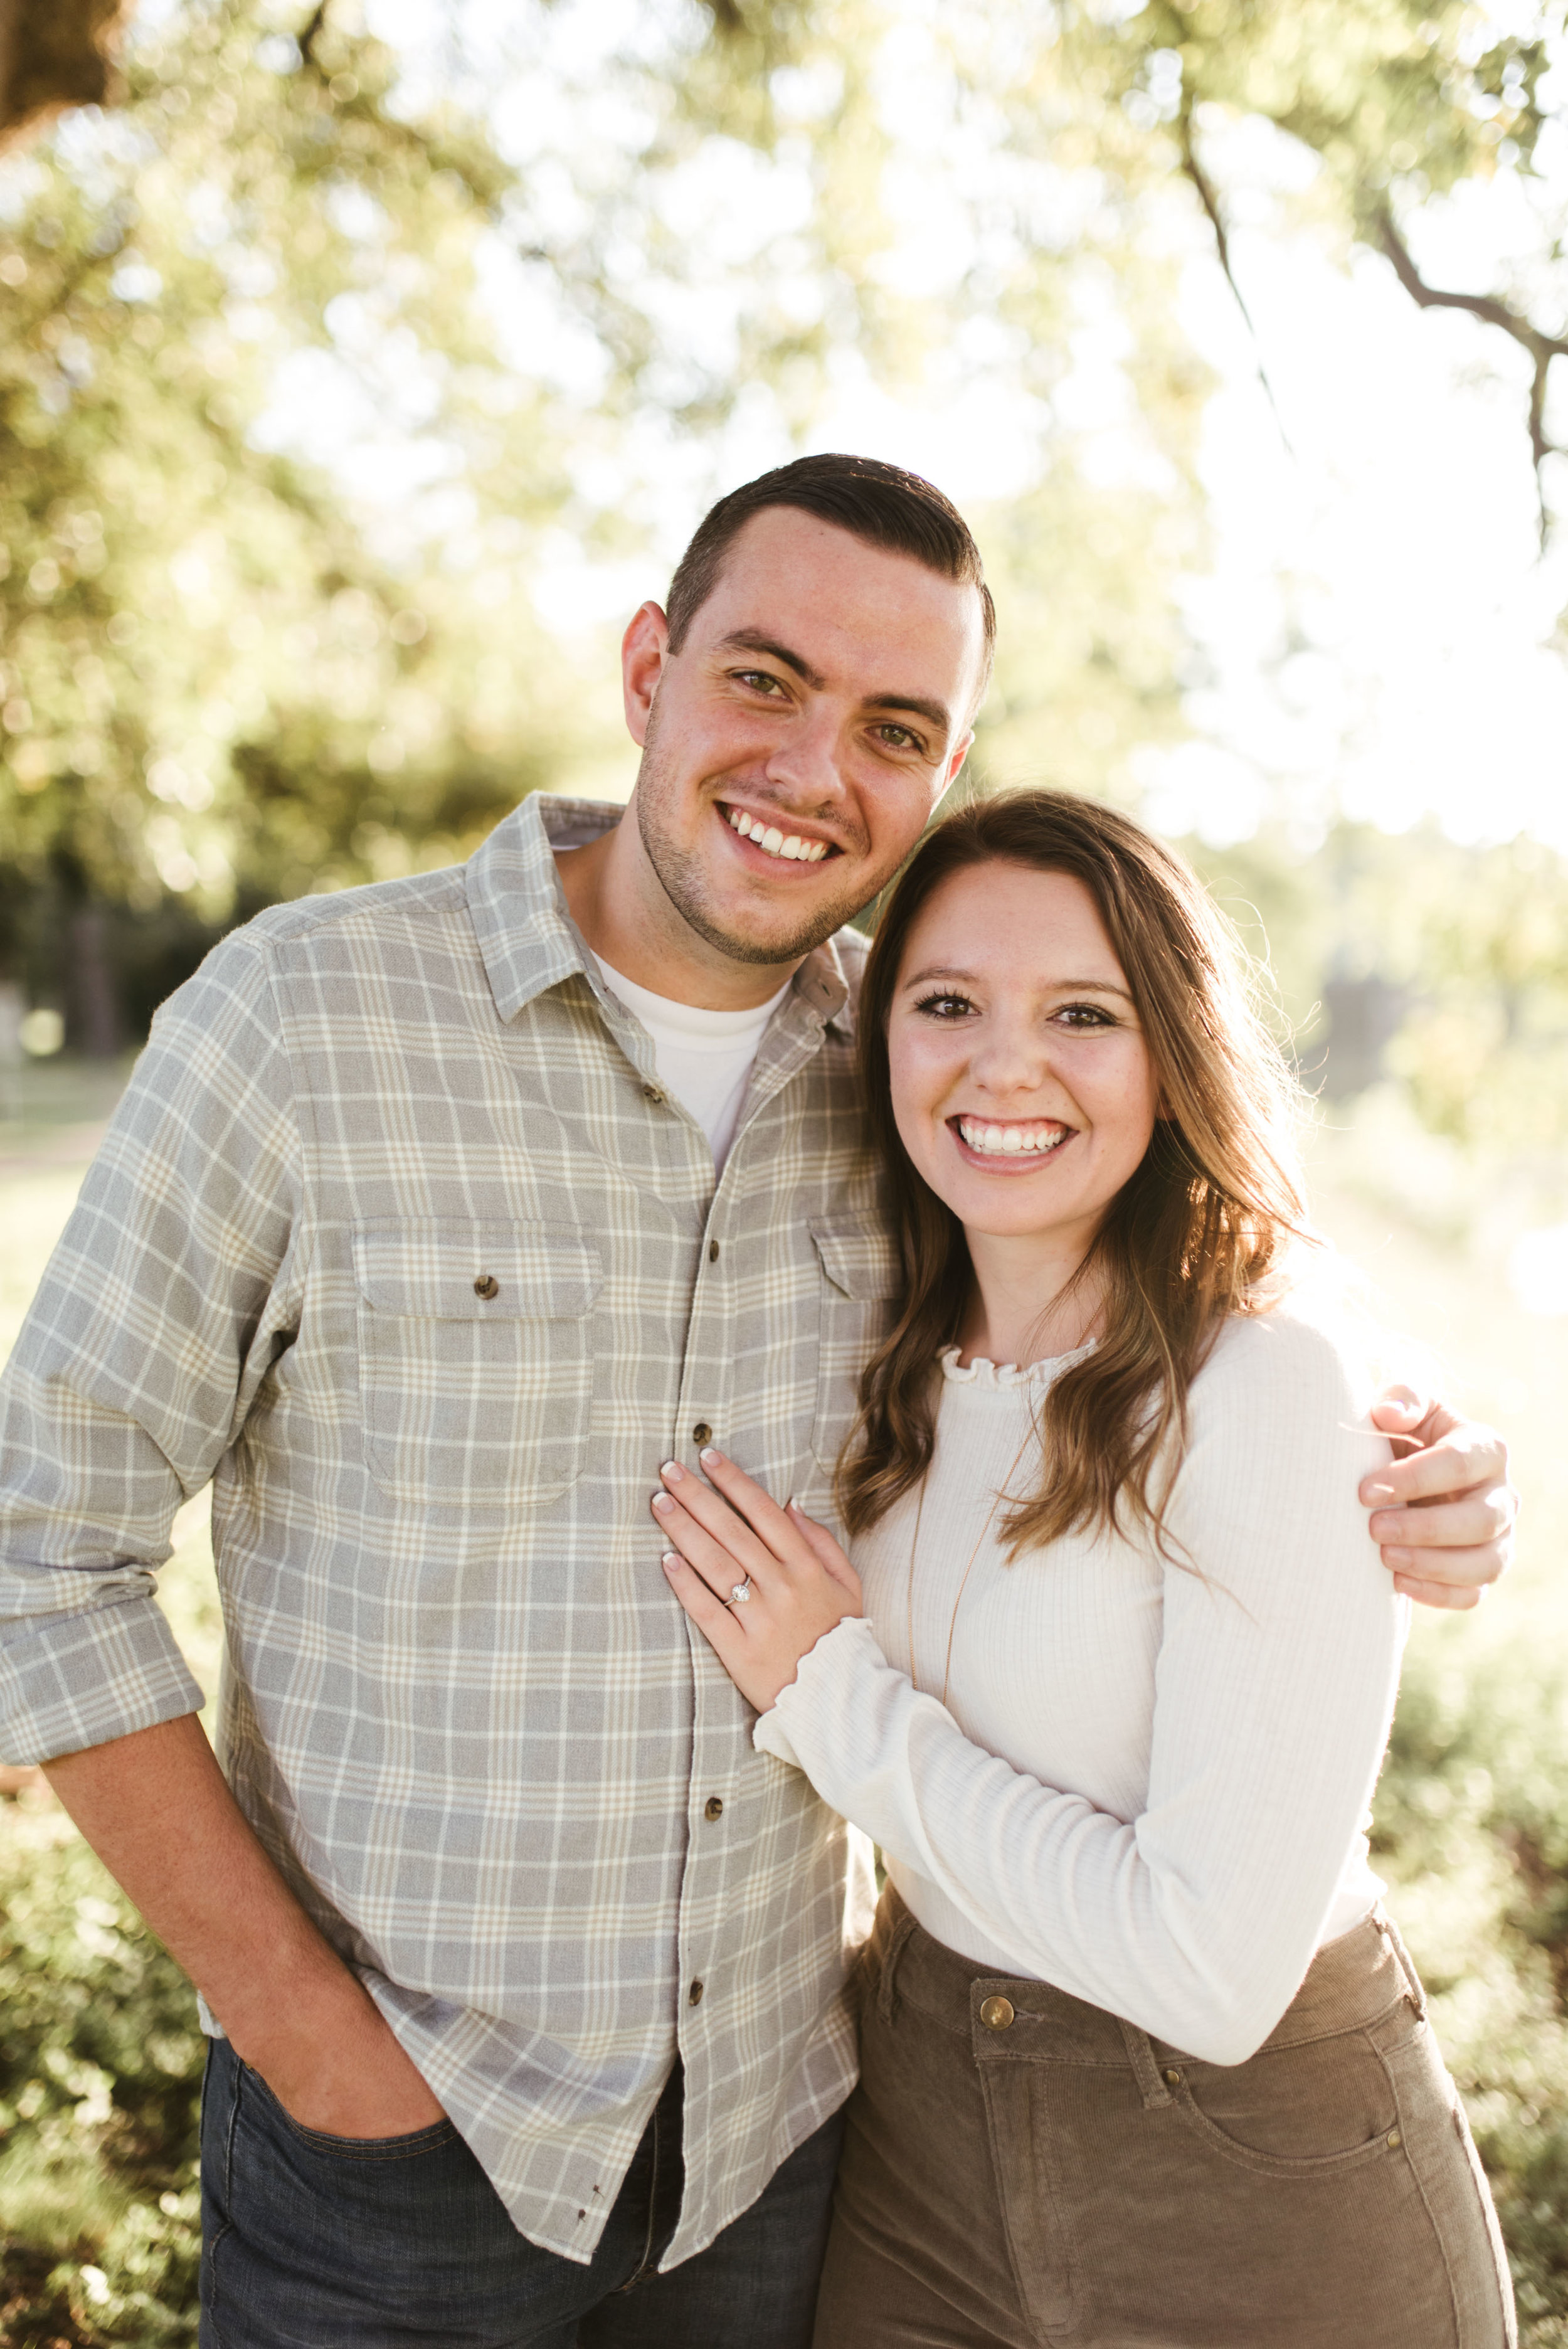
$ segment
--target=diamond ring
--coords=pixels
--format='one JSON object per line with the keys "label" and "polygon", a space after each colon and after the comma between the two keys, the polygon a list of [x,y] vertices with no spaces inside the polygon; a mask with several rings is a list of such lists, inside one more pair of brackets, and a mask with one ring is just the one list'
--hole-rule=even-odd
{"label": "diamond ring", "polygon": [[751,1578],[748,1574],[744,1580],[733,1588],[729,1597],[733,1604],[748,1603],[751,1596]]}

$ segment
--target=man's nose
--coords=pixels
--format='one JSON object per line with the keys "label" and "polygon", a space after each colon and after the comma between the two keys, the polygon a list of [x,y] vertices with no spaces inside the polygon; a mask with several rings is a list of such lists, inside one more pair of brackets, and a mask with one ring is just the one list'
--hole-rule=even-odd
{"label": "man's nose", "polygon": [[843,796],[845,786],[842,768],[841,730],[835,714],[830,709],[809,707],[766,761],[765,775],[769,783],[790,793],[799,812]]}

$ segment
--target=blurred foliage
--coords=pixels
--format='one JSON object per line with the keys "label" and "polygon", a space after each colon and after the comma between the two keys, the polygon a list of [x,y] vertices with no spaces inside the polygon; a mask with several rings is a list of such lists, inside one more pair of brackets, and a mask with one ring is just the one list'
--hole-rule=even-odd
{"label": "blurred foliage", "polygon": [[1377,1796],[1373,1862],[1390,1882],[1390,1903],[1416,1952],[1432,2003],[1432,2019],[1465,2100],[1493,2189],[1516,2280],[1523,2342],[1542,2349],[1568,2341],[1568,1822],[1562,1799],[1568,1763],[1568,1704],[1550,1642],[1519,1636],[1466,1653],[1468,1627],[1448,1627],[1415,1647],[1405,1674],[1389,1757]]}
{"label": "blurred foliage", "polygon": [[[440,437],[517,531],[565,497],[548,405],[502,366],[473,316],[475,237],[505,175],[480,139],[438,119],[415,131],[381,108],[394,63],[378,43],[319,41],[308,68],[289,39],[271,52],[245,10],[194,7],[130,47],[128,109],[8,167],[13,221],[0,231],[0,716],[10,747],[0,786],[7,960],[33,972],[36,995],[101,956],[109,908],[136,1018],[175,976],[159,961],[137,988],[139,925],[189,967],[219,924],[272,899],[459,855],[548,770],[573,722],[536,620],[514,609],[506,647],[470,625],[476,585],[389,567],[331,486],[250,434],[282,357],[339,328],[378,336],[438,412]],[[112,1039],[78,999],[77,1028],[99,1046]]]}
{"label": "blurred foliage", "polygon": [[[1430,822],[1398,835],[1341,821],[1305,854],[1300,841],[1276,827],[1221,851],[1192,841],[1185,846],[1256,952],[1267,957],[1299,1065],[1330,1116],[1381,1081],[1399,1087],[1420,1129],[1452,1146],[1468,1172],[1471,1199],[1506,1184],[1509,1209],[1521,1226],[1568,1216],[1568,864],[1556,850],[1526,836],[1484,849],[1456,843]],[[1408,1185],[1404,1213],[1420,1213],[1419,1185]]]}
{"label": "blurred foliage", "polygon": [[60,1814],[30,1792],[5,1805],[0,1859],[0,2340],[18,2349],[113,2341],[151,2345],[193,2341],[200,2240],[197,2099],[203,2048],[189,1984]]}
{"label": "blurred foliage", "polygon": [[1524,33],[1484,35],[1472,9],[1364,0],[1118,10],[814,0],[787,11],[739,0],[603,17],[576,0],[489,11],[461,0],[407,21],[397,49],[367,32],[356,0],[185,0],[130,20],[121,106],[80,110],[0,174],[0,974],[67,1011],[71,1041],[101,1051],[129,1037],[219,929],[268,901],[459,858],[526,789],[603,775],[618,739],[608,649],[556,609],[573,567],[668,551],[745,448],[789,445],[845,385],[887,383],[969,403],[983,432],[993,391],[1034,449],[1034,487],[976,516],[1003,614],[1002,657],[980,746],[985,770],[1135,795],[1133,755],[1181,735],[1188,652],[1177,590],[1206,556],[1195,442],[1210,381],[1173,309],[1211,129],[1261,115],[1321,160],[1298,208],[1365,235],[1385,199],[1410,227],[1426,195],[1503,167],[1526,179],[1550,100],[1560,5]]}
{"label": "blurred foliage", "polygon": [[1351,8],[1331,0],[1206,0],[1184,9],[1156,0],[1121,23],[1092,6],[1068,9],[1069,40],[1142,123],[1180,126],[1194,107],[1265,119],[1311,150],[1327,168],[1319,200],[1336,200],[1355,232],[1377,243],[1380,213],[1389,196],[1408,208],[1473,176],[1490,177],[1501,165],[1531,168],[1545,120],[1562,105],[1562,93],[1542,88],[1568,22],[1562,2],[1494,16],[1463,0],[1360,0]]}

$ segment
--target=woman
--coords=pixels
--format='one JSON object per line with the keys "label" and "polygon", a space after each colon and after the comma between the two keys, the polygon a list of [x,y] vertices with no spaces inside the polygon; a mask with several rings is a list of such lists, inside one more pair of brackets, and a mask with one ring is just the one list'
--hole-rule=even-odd
{"label": "woman", "polygon": [[1505,2263],[1483,2177],[1361,1833],[1390,1722],[1404,1622],[1355,1498],[1359,1475],[1387,1454],[1367,1423],[1362,1375],[1291,1294],[1303,1207],[1290,1157],[1291,1080],[1250,1008],[1239,948],[1188,868],[1128,820],[1094,803],[1037,792],[972,806],[932,833],[892,896],[870,959],[860,1015],[864,1076],[901,1235],[906,1288],[897,1327],[869,1367],[839,1489],[855,1566],[827,1532],[708,1453],[710,1487],[671,1464],[655,1501],[672,1586],[759,1716],[755,1739],[882,1845],[890,1876],[866,1963],[862,2081],[853,2098],[818,2321],[818,2348],[1059,2343],[1092,2349],[1488,2349],[1515,2338]]}

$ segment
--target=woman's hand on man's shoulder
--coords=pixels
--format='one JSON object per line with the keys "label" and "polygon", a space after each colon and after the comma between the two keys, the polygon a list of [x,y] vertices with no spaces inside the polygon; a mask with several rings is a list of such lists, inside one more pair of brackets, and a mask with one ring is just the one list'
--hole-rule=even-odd
{"label": "woman's hand on man's shoulder", "polygon": [[1387,1388],[1372,1405],[1373,1423],[1391,1439],[1397,1456],[1388,1465],[1367,1474],[1360,1485],[1360,1498],[1371,1512],[1369,1529],[1399,1592],[1426,1606],[1461,1610],[1475,1607],[1511,1562],[1519,1497],[1509,1478],[1507,1444],[1495,1429],[1462,1418],[1405,1385]]}

